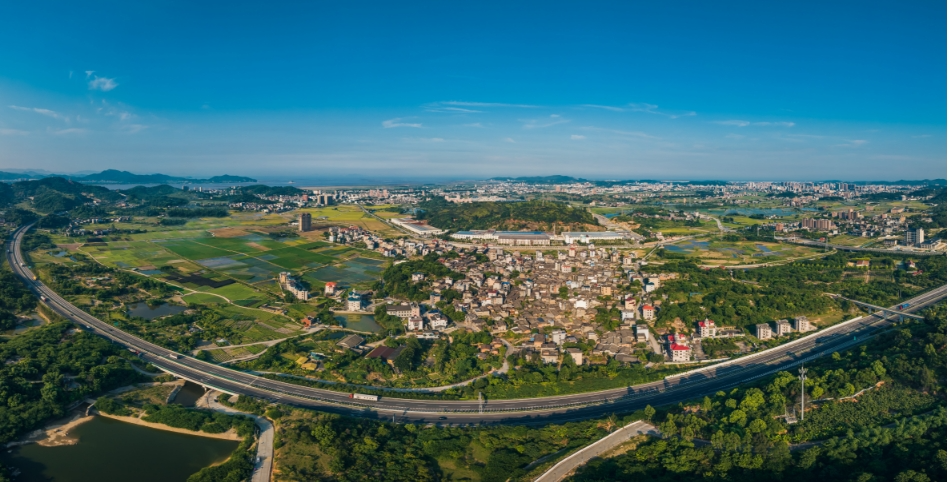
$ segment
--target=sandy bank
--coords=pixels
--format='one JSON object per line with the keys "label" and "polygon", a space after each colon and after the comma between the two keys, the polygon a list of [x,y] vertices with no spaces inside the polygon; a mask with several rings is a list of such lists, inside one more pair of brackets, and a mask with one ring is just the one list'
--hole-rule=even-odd
{"label": "sandy bank", "polygon": [[172,427],[167,425],[156,423],[148,422],[133,416],[121,416],[106,414],[99,411],[99,415],[108,418],[118,420],[124,422],[156,429],[210,438],[237,441],[242,441],[243,437],[239,436],[234,429],[230,429],[226,432],[214,434],[198,431],[193,431],[181,428]]}

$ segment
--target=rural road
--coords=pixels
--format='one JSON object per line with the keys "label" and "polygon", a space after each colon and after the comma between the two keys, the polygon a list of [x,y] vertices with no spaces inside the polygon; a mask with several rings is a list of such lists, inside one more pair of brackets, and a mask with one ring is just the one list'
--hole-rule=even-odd
{"label": "rural road", "polygon": [[576,452],[570,456],[562,460],[540,476],[533,482],[558,482],[577,468],[585,464],[590,460],[603,454],[615,447],[627,441],[631,438],[642,434],[659,435],[654,426],[642,421],[636,421],[621,428],[601,439]]}

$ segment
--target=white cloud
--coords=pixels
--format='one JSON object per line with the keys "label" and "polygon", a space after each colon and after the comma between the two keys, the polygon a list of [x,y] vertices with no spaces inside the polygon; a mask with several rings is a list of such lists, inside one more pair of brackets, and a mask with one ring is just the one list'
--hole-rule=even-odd
{"label": "white cloud", "polygon": [[540,107],[535,105],[521,104],[498,103],[482,102],[449,101],[444,101],[439,103],[445,105],[468,107],[503,107],[526,108],[535,108]]}
{"label": "white cloud", "polygon": [[91,70],[87,70],[86,72],[85,70],[86,78],[88,78],[96,71]]}
{"label": "white cloud", "polygon": [[629,103],[629,110],[632,112],[639,112],[665,116],[674,119],[681,117],[696,116],[696,112],[692,111],[688,111],[680,113],[672,113],[659,111],[657,105],[645,103]]}
{"label": "white cloud", "polygon": [[387,129],[390,128],[403,127],[422,128],[422,123],[410,123],[402,122],[403,118],[393,118],[395,119],[386,120],[382,122],[382,126]]}
{"label": "white cloud", "polygon": [[19,130],[15,129],[0,128],[0,135],[5,135],[9,136],[18,135],[27,135],[28,131]]}
{"label": "white cloud", "polygon": [[89,81],[88,85],[90,90],[98,90],[106,92],[110,91],[116,88],[118,85],[113,78],[109,78],[94,76],[93,80]]}
{"label": "white cloud", "polygon": [[777,122],[753,122],[742,120],[727,120],[723,121],[714,121],[715,124],[740,127],[755,126],[764,126],[787,127],[791,127],[796,126],[794,122],[779,121]]}
{"label": "white cloud", "polygon": [[582,135],[571,135],[570,138],[572,140],[582,140],[586,139],[586,137]]}
{"label": "white cloud", "polygon": [[476,113],[482,113],[483,111],[459,107],[445,106],[438,103],[434,103],[432,104],[427,104],[423,107],[426,111],[430,112],[451,113],[459,114]]}
{"label": "white cloud", "polygon": [[548,122],[541,123],[536,120],[531,119],[527,120],[520,120],[524,123],[523,127],[526,129],[532,129],[545,128],[560,124],[568,123],[571,120],[564,119],[557,115],[551,115],[552,120]]}
{"label": "white cloud", "polygon": [[85,129],[79,128],[68,128],[66,129],[51,131],[51,133],[56,135],[77,134],[83,134],[89,131]]}
{"label": "white cloud", "polygon": [[580,128],[584,130],[589,130],[612,133],[624,136],[637,137],[649,139],[659,139],[658,137],[650,135],[644,132],[640,131],[628,131],[613,129],[604,128],[592,126],[586,126]]}
{"label": "white cloud", "polygon": [[745,127],[752,124],[748,121],[738,120],[728,120],[724,121],[715,121],[716,124],[730,126]]}
{"label": "white cloud", "polygon": [[68,122],[69,120],[67,117],[55,111],[49,109],[41,108],[33,108],[11,105],[8,107],[15,110],[23,111],[32,112]]}
{"label": "white cloud", "polygon": [[583,104],[582,107],[587,107],[596,108],[617,112],[623,112],[626,111],[622,108],[613,106],[609,106],[592,104]]}
{"label": "white cloud", "polygon": [[469,127],[479,128],[483,128],[484,126],[479,122],[475,122],[477,123],[464,124],[464,126]]}
{"label": "white cloud", "polygon": [[512,143],[516,143],[514,139],[510,137],[508,137],[504,139],[505,142]]}
{"label": "white cloud", "polygon": [[870,141],[864,140],[849,140],[842,144],[839,144],[833,146],[835,147],[859,147],[864,145],[868,143]]}
{"label": "white cloud", "polygon": [[794,127],[794,122],[754,122],[739,120],[728,120],[726,121],[714,121],[713,124],[723,125],[723,126],[746,127],[750,126],[769,127]]}
{"label": "white cloud", "polygon": [[581,107],[586,107],[602,109],[617,112],[638,112],[659,115],[674,119],[681,117],[693,116],[698,115],[693,111],[674,113],[659,111],[657,105],[645,103],[631,103],[626,106],[621,107],[595,104],[582,104]]}
{"label": "white cloud", "polygon": [[910,136],[915,139],[922,138],[928,138],[933,136],[926,134],[922,135],[916,135]]}

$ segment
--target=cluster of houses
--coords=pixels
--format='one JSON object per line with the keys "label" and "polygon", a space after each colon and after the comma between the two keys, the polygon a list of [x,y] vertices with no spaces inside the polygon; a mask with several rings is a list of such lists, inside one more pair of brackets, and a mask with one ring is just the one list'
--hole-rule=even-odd
{"label": "cluster of houses", "polygon": [[427,255],[433,250],[446,245],[444,241],[434,239],[425,243],[404,239],[389,241],[371,232],[357,226],[335,227],[328,228],[328,241],[343,244],[356,244],[368,250],[376,251],[386,257],[409,257],[419,255]]}
{"label": "cluster of houses", "polygon": [[72,220],[69,225],[64,230],[64,234],[71,236],[84,236],[89,235],[98,236],[110,234],[112,230],[111,228],[91,229],[88,230],[80,226],[85,225],[98,225],[110,223],[130,222],[133,218],[129,216],[120,216],[113,218],[98,218],[76,219]]}

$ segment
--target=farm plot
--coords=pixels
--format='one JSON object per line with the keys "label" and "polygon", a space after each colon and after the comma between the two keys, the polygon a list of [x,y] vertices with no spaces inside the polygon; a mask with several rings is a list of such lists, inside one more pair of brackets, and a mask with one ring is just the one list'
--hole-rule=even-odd
{"label": "farm plot", "polygon": [[234,253],[210,246],[187,240],[180,240],[178,241],[169,241],[161,243],[162,246],[182,257],[193,260],[198,260],[212,258],[220,258],[228,256]]}
{"label": "farm plot", "polygon": [[333,262],[334,258],[325,254],[312,252],[307,250],[293,247],[285,247],[285,248],[269,252],[268,254],[276,257],[267,261],[281,267],[288,269],[300,269],[304,267],[315,268],[319,266],[328,264]]}

